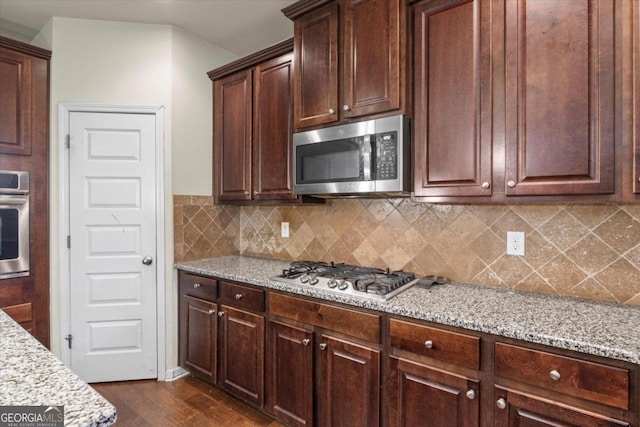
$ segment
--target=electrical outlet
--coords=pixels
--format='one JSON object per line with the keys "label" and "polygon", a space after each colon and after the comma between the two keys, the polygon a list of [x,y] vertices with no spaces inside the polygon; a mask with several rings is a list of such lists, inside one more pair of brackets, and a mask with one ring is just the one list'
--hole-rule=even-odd
{"label": "electrical outlet", "polygon": [[525,254],[525,232],[519,232],[507,231],[507,255],[524,256]]}
{"label": "electrical outlet", "polygon": [[289,223],[287,222],[281,222],[281,237],[284,238],[288,238],[289,236]]}

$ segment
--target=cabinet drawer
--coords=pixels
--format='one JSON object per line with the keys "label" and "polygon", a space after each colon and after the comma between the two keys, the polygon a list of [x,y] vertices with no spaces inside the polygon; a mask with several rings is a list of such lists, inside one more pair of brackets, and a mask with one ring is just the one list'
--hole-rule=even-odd
{"label": "cabinet drawer", "polygon": [[501,343],[496,343],[495,365],[496,375],[506,378],[584,399],[623,409],[629,409],[630,382],[630,374],[628,370],[554,354]]}
{"label": "cabinet drawer", "polygon": [[210,301],[215,301],[217,298],[217,280],[207,277],[186,273],[181,271],[179,279],[180,285],[180,293],[204,299]]}
{"label": "cabinet drawer", "polygon": [[274,293],[270,293],[269,302],[270,313],[276,315],[348,335],[370,341],[379,343],[381,339],[381,331],[380,316],[325,304],[304,299]]}
{"label": "cabinet drawer", "polygon": [[219,284],[220,288],[220,301],[224,304],[231,305],[237,307],[244,308],[256,311],[264,311],[265,307],[265,294],[263,290],[250,287],[234,283],[225,282],[221,281]]}
{"label": "cabinet drawer", "polygon": [[468,368],[478,370],[480,361],[480,338],[472,336],[394,319],[390,319],[390,327],[391,345],[396,348]]}

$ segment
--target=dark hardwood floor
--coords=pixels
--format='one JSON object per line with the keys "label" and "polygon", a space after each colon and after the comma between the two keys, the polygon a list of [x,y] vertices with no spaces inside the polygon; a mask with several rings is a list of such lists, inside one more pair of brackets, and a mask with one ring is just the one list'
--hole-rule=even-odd
{"label": "dark hardwood floor", "polygon": [[94,388],[117,408],[117,427],[133,426],[137,427],[146,426],[247,426],[279,427],[283,425],[222,391],[192,376],[187,376],[171,382],[161,382],[150,380],[92,384]]}

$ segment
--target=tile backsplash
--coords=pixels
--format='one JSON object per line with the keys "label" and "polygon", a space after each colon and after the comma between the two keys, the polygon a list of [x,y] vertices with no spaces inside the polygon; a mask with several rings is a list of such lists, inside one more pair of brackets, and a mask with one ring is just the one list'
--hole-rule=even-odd
{"label": "tile backsplash", "polygon": [[[174,199],[175,262],[233,254],[252,255],[285,259],[307,259],[345,262],[377,267],[413,271],[420,275],[437,274],[462,282],[640,305],[640,204],[599,204],[437,205],[412,202],[408,199],[332,199],[324,205],[306,206],[244,206],[212,205],[212,197],[176,195]],[[506,255],[506,231],[525,231],[525,253],[523,257]],[[290,223],[290,238],[280,238],[280,224],[283,220]]]}

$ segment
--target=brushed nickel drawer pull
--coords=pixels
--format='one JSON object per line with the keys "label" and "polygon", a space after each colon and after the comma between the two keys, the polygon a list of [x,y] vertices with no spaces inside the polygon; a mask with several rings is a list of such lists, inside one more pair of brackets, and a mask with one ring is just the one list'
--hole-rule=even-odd
{"label": "brushed nickel drawer pull", "polygon": [[549,375],[552,380],[556,381],[560,380],[561,376],[561,374],[556,370],[552,370]]}
{"label": "brushed nickel drawer pull", "polygon": [[238,300],[240,300],[243,296],[243,294],[241,293],[239,293],[235,295],[235,299]]}
{"label": "brushed nickel drawer pull", "polygon": [[325,343],[321,343],[319,346],[320,350],[326,350],[327,346],[327,344]]}
{"label": "brushed nickel drawer pull", "polygon": [[469,400],[473,400],[474,399],[476,395],[475,396],[475,391],[472,389],[471,389],[466,392],[466,396]]}
{"label": "brushed nickel drawer pull", "polygon": [[310,339],[306,338],[302,340],[302,344],[305,346],[308,346],[310,343]]}
{"label": "brushed nickel drawer pull", "polygon": [[434,344],[432,340],[426,340],[424,344],[426,348],[431,349],[433,348]]}
{"label": "brushed nickel drawer pull", "polygon": [[197,288],[201,287],[201,284],[199,283],[194,283],[193,286],[196,290]]}

